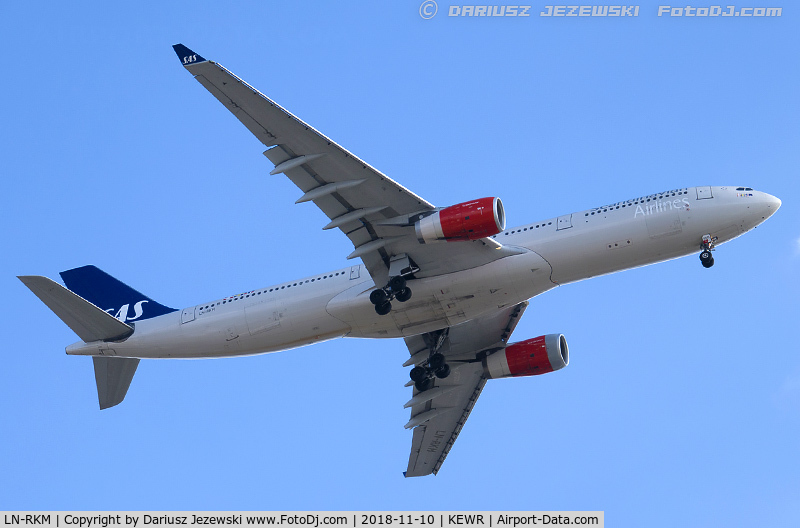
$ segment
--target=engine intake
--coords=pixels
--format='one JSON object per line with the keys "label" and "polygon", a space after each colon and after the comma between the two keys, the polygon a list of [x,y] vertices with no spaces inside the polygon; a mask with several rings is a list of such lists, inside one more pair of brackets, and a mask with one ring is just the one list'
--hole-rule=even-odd
{"label": "engine intake", "polygon": [[561,369],[568,365],[569,360],[568,347],[564,334],[549,334],[517,343],[513,343],[483,359],[484,374],[490,379],[539,375]]}
{"label": "engine intake", "polygon": [[475,240],[497,234],[505,228],[505,215],[501,200],[496,197],[487,197],[447,207],[421,219],[415,225],[417,237],[421,244],[439,241],[456,241]]}

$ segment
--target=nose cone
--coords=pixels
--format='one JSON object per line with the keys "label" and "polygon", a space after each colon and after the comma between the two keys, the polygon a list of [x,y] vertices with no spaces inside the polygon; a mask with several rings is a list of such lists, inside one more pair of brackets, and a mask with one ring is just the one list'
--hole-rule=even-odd
{"label": "nose cone", "polygon": [[762,193],[763,197],[762,208],[763,220],[765,220],[771,216],[779,209],[782,204],[780,199],[772,195],[766,193]]}
{"label": "nose cone", "polygon": [[780,208],[782,201],[776,197],[766,193],[755,191],[753,197],[756,198],[755,202],[748,206],[749,212],[749,220],[748,224],[751,225],[750,229],[763,223],[774,214]]}
{"label": "nose cone", "polygon": [[765,197],[767,200],[774,208],[776,211],[782,204],[782,203],[780,199],[774,196],[765,193]]}

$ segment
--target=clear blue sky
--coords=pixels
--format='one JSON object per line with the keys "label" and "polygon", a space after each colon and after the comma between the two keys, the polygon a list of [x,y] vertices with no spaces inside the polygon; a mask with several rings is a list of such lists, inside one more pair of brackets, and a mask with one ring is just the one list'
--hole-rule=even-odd
{"label": "clear blue sky", "polygon": [[[785,1],[782,18],[658,18],[655,4],[642,4],[638,18],[542,18],[538,3],[528,18],[449,18],[445,1],[431,21],[419,17],[420,0],[389,2],[238,2],[231,4],[171,1],[151,8],[139,2],[4,3],[0,9],[0,30],[5,72],[0,110],[2,270],[4,361],[0,376],[0,509],[148,509],[603,510],[613,526],[796,526],[800,491],[800,363],[796,335],[798,315],[800,118],[797,8]],[[570,341],[571,365],[549,376],[490,382],[438,477],[403,480],[412,435],[404,429],[408,353],[401,341],[339,340],[294,351],[239,359],[142,362],[124,404],[99,412],[90,359],[64,355],[75,335],[14,277],[95,264],[166,305],[181,307],[345,265],[351,245],[339,232],[320,230],[327,220],[311,204],[293,205],[300,192],[283,176],[270,176],[262,145],[182,68],[170,46],[179,42],[220,63],[351,151],[437,206],[494,194],[503,198],[511,226],[668,189],[699,185],[747,185],[781,197],[784,207],[760,228],[720,248],[710,271],[691,257],[558,288],[532,301],[512,340],[561,331]]]}

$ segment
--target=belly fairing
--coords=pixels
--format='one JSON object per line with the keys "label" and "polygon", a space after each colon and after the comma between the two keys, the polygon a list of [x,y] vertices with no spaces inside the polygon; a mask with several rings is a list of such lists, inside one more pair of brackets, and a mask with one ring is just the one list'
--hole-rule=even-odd
{"label": "belly fairing", "polygon": [[518,303],[554,287],[550,279],[550,265],[534,251],[528,251],[520,255],[510,256],[480,267],[440,276],[408,281],[408,286],[412,291],[412,298],[403,304],[393,299],[391,312],[384,316],[377,315],[368,295],[375,287],[371,281],[361,283],[339,294],[328,303],[327,312],[352,327],[351,337],[404,337],[428,332],[461,323],[502,308]]}

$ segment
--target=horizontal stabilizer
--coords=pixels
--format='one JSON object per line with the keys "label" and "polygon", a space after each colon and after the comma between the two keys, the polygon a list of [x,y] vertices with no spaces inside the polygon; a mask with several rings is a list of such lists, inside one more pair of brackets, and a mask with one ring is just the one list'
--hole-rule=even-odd
{"label": "horizontal stabilizer", "polygon": [[125,397],[140,360],[136,358],[93,357],[99,404],[101,410],[114,406],[122,402]]}
{"label": "horizontal stabilizer", "polygon": [[117,319],[108,313],[47,277],[39,276],[19,276],[18,278],[68,326],[85,342],[98,341],[117,341],[130,336],[133,332],[133,327]]}

